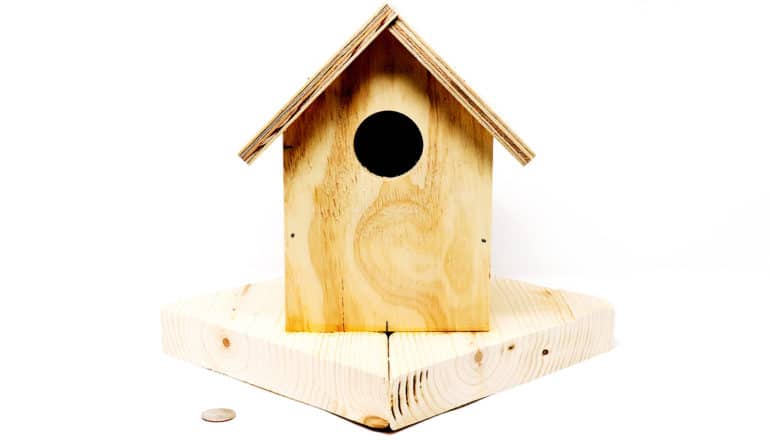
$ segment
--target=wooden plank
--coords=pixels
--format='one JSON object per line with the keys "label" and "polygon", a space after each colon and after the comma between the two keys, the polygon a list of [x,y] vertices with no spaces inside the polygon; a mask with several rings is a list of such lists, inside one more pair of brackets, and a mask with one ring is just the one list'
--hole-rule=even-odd
{"label": "wooden plank", "polygon": [[409,51],[412,55],[416,57],[463,106],[512,154],[518,159],[521,164],[525,165],[534,158],[535,154],[507,125],[497,114],[493,112],[469,86],[399,17],[390,25],[389,30]]}
{"label": "wooden plank", "polygon": [[271,142],[306,109],[367,46],[397,17],[397,13],[386,4],[373,16],[317,74],[308,81],[305,85],[258,133],[239,153],[240,157],[248,163],[252,163],[261,151]]}
{"label": "wooden plank", "polygon": [[209,296],[195,298],[167,306],[162,312],[162,338],[164,351],[170,355],[219,372],[305,403],[322,408],[359,423],[377,427],[388,413],[387,392],[387,337],[380,333],[338,333],[332,334],[288,333],[284,331],[283,283],[281,279],[224,290]]}
{"label": "wooden plank", "polygon": [[491,331],[484,333],[394,333],[389,339],[390,371],[390,397],[393,410],[389,424],[392,429],[399,429],[505,389],[534,379],[610,350],[614,343],[613,331],[614,317],[612,306],[601,300],[573,293],[540,287],[525,283],[499,279],[493,281],[491,300]]}
{"label": "wooden plank", "polygon": [[[491,244],[492,136],[391,34],[383,33],[284,133],[284,171],[287,329],[295,331],[477,331],[488,330],[489,250]],[[413,169],[399,176],[386,178],[371,173],[358,162],[353,146],[355,133],[362,120],[382,110],[396,110],[414,121],[422,136],[423,154]]]}
{"label": "wooden plank", "polygon": [[603,300],[573,293],[507,280],[494,280],[491,292],[491,331],[482,333],[392,333],[389,339],[383,333],[285,333],[282,308],[283,286],[279,280],[249,285],[169,305],[161,313],[163,348],[167,354],[326,410],[370,427],[396,430],[496,392],[555,371],[609,350],[613,347],[613,308]]}

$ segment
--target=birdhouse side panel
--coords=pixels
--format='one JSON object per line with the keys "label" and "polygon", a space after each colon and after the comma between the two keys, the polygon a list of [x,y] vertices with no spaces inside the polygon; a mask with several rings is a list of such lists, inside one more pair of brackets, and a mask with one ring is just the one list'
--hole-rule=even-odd
{"label": "birdhouse side panel", "polygon": [[292,331],[484,331],[489,327],[489,256],[491,212],[492,136],[387,32],[378,37],[284,133],[284,181],[286,249],[286,329]]}

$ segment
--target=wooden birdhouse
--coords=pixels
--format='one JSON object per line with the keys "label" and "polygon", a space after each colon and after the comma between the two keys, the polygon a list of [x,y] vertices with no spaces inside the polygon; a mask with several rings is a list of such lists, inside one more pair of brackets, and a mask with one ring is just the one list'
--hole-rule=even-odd
{"label": "wooden birdhouse", "polygon": [[285,278],[262,281],[169,305],[161,313],[163,348],[168,354],[323,409],[372,428],[396,430],[612,349],[615,312],[610,304],[597,298],[490,276],[492,153],[494,138],[524,165],[535,155],[427,45],[386,5],[315,75],[240,152],[249,164],[275,138],[283,134],[285,245]]}
{"label": "wooden birdhouse", "polygon": [[535,155],[487,105],[387,6],[379,13],[310,80],[241,151],[241,157],[249,163],[277,136],[283,133],[284,163],[286,329],[292,331],[481,331],[489,329],[492,163],[493,136],[524,165]]}

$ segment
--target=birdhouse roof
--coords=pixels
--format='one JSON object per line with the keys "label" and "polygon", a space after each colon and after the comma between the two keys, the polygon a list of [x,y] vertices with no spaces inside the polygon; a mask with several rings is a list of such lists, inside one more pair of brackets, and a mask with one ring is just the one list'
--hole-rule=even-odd
{"label": "birdhouse roof", "polygon": [[381,33],[387,30],[442,84],[459,103],[524,166],[536,155],[479,97],[398,15],[389,5],[385,5],[345,44],[318,73],[309,80],[305,85],[248,143],[239,153],[240,157],[249,164],[253,162],[260,152],[276,138],[308,108],[311,104]]}

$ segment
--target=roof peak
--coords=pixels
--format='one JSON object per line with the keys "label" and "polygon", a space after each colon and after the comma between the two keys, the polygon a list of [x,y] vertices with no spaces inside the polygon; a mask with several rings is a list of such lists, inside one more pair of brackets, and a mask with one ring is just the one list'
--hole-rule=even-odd
{"label": "roof peak", "polygon": [[393,8],[385,4],[327,63],[251,140],[240,152],[240,157],[249,164],[253,162],[260,152],[277,137],[308,108],[311,103],[384,31],[388,30],[450,93],[461,105],[524,166],[536,155],[527,146],[435,52],[401,19]]}

